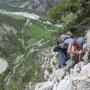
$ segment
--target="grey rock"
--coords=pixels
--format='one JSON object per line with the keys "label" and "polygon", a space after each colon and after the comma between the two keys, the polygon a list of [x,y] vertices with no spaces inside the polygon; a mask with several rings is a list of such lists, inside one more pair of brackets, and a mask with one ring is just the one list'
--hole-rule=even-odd
{"label": "grey rock", "polygon": [[87,64],[83,61],[80,62],[74,66],[73,73],[74,74],[80,73],[81,70],[84,65],[85,65]]}
{"label": "grey rock", "polygon": [[[85,43],[83,47],[84,49],[88,49],[87,50],[83,58],[85,60],[80,61],[79,63],[74,66],[74,68],[72,68],[72,60],[67,61],[66,64],[68,64],[64,67],[59,69],[55,69],[56,67],[51,63],[56,60],[56,53],[54,56],[54,53],[49,53],[53,51],[48,52],[46,49],[46,53],[41,53],[44,55],[41,55],[45,57],[44,60],[45,64],[44,62],[44,67],[46,67],[45,71],[46,69],[47,71],[47,67],[49,67],[49,66],[53,68],[52,70],[53,70],[51,74],[46,73],[45,75],[48,74],[46,75],[50,77],[46,79],[48,80],[47,81],[42,83],[37,84],[36,88],[34,89],[37,90],[90,90],[90,69],[89,56],[88,58],[89,54],[89,47],[87,47],[87,43]],[[90,43],[89,41],[86,42]],[[89,40],[90,38],[88,39],[86,40]],[[51,60],[53,61],[50,61]]]}
{"label": "grey rock", "polygon": [[49,8],[55,5],[61,1],[62,0],[30,0],[23,2],[23,4],[19,6],[22,8],[26,8],[31,10],[42,11],[44,12],[45,11]]}
{"label": "grey rock", "polygon": [[69,77],[65,78],[59,82],[58,86],[56,90],[90,90],[90,78],[86,77],[87,76],[83,76],[80,74],[76,74],[78,75],[67,76]]}
{"label": "grey rock", "polygon": [[26,90],[35,90],[36,84],[34,85],[27,85],[25,89]]}
{"label": "grey rock", "polygon": [[59,69],[57,70],[50,76],[49,81],[54,81],[55,82],[59,81],[64,78],[64,77],[66,73],[65,69],[61,68],[63,69]]}
{"label": "grey rock", "polygon": [[86,34],[86,42],[89,49],[90,51],[90,30],[88,30]]}
{"label": "grey rock", "polygon": [[52,90],[54,85],[53,82],[43,82],[45,83],[41,83],[37,84],[35,90]]}
{"label": "grey rock", "polygon": [[51,76],[48,80],[47,82],[39,83],[37,84],[35,90],[90,90],[90,68],[89,70],[90,66],[90,62],[89,64],[87,64],[83,61],[79,62],[79,63],[75,65],[74,69],[71,70],[73,70],[73,74],[67,75],[66,77],[66,69],[64,68],[59,69],[52,73],[53,74],[49,76]]}
{"label": "grey rock", "polygon": [[77,64],[74,66],[73,73],[74,74],[80,73],[81,69],[81,66],[78,64]]}
{"label": "grey rock", "polygon": [[85,80],[79,81],[78,85],[77,86],[77,90],[90,90],[90,79],[86,78]]}
{"label": "grey rock", "polygon": [[89,53],[88,50],[82,58],[87,64],[89,61]]}
{"label": "grey rock", "polygon": [[83,75],[90,76],[90,63],[82,67],[81,74]]}

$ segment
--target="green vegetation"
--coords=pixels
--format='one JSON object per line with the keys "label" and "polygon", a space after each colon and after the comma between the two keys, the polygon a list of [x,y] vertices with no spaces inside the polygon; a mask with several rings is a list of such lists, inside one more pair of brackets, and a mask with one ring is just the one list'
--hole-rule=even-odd
{"label": "green vegetation", "polygon": [[52,39],[52,35],[51,37],[52,32],[49,30],[47,30],[47,26],[45,29],[45,26],[38,22],[34,22],[33,25],[32,24],[29,28],[28,26],[27,29],[25,31],[25,37],[29,39],[32,38],[41,39],[41,38],[46,40],[51,39]]}
{"label": "green vegetation", "polygon": [[59,20],[61,20],[61,16],[64,15],[64,16],[68,14],[69,13],[73,12],[74,14],[76,12],[78,8],[78,4],[76,3],[74,3],[66,1],[67,2],[62,2],[49,10],[48,12],[48,16],[49,20],[53,22],[54,23]]}
{"label": "green vegetation", "polygon": [[50,9],[49,8],[48,15],[48,19],[54,23],[63,23],[64,27],[63,30],[65,31],[69,30],[75,34],[78,35],[83,35],[83,33],[84,35],[86,28],[87,30],[90,25],[88,21],[90,20],[89,17],[90,19],[90,11],[89,7],[90,9],[90,4],[89,0],[62,0],[62,2],[54,7]]}
{"label": "green vegetation", "polygon": [[[0,41],[0,56],[6,59],[9,64],[9,66],[7,70],[0,76],[0,90],[25,90],[25,86],[30,82],[34,83],[35,82],[41,82],[43,79],[43,71],[41,70],[41,66],[43,63],[40,58],[38,54],[38,52],[42,49],[50,46],[53,45],[53,42],[55,38],[55,35],[53,38],[53,33],[57,31],[56,30],[57,28],[53,26],[44,24],[42,22],[38,21],[31,21],[32,24],[28,23],[24,29],[24,32],[22,36],[22,30],[25,24],[27,19],[23,17],[18,16],[11,14],[6,15],[4,14],[0,14],[0,27],[2,27],[2,29],[0,29],[1,34],[2,33],[2,35],[0,34],[0,37],[3,37],[3,39],[4,40]],[[17,61],[17,57],[21,57],[19,56],[24,56],[20,59],[19,63],[19,67]],[[22,43],[22,39],[23,39],[25,43],[25,47],[23,47]],[[11,77],[9,84],[8,86],[7,83],[9,79],[9,77]],[[5,79],[9,74],[10,72],[10,76],[9,76],[6,81]],[[40,41],[40,45],[39,46],[38,41]],[[16,35],[13,31],[13,29],[16,33]],[[32,53],[32,49],[36,51],[34,51]],[[8,27],[8,28],[3,28],[5,27],[4,26]],[[12,30],[10,31],[8,31],[8,29],[9,27],[9,30]],[[15,70],[15,74],[14,72],[13,70]],[[2,32],[4,31],[4,33],[3,34]],[[52,71],[50,70],[49,70],[50,72]],[[27,46],[27,50],[26,48]],[[50,42],[47,42],[48,41]],[[46,42],[48,43],[45,43]],[[35,44],[36,43],[38,44]]]}
{"label": "green vegetation", "polygon": [[8,1],[8,5],[12,7],[18,7],[24,3],[26,1],[22,0],[15,0],[11,1]]}
{"label": "green vegetation", "polygon": [[7,16],[14,18],[16,20],[25,20],[25,17],[16,15],[14,14],[7,14]]}
{"label": "green vegetation", "polygon": [[[21,20],[19,16],[14,15],[10,15],[0,14],[1,19],[0,17],[0,23],[2,23],[2,22],[6,24],[9,24],[10,26],[14,26],[15,28],[19,30],[20,29],[24,26],[24,24],[26,21],[26,19],[21,17]],[[19,19],[20,19],[20,20],[19,21]]]}
{"label": "green vegetation", "polygon": [[[13,34],[15,33],[11,32],[6,33],[6,37],[5,35],[2,36],[3,38],[1,42],[3,44],[6,43],[3,48],[2,44],[1,47],[0,45],[1,56],[6,57],[8,57],[12,54],[23,52],[23,48],[21,42],[17,39],[20,37],[21,39],[21,33],[20,35],[21,29],[22,29],[24,24],[25,24],[26,19],[21,17],[20,19],[18,16],[11,15],[9,16],[10,15],[0,14],[0,18],[1,16],[0,21],[0,26],[3,27],[4,27],[4,24],[6,27],[6,24],[8,28],[12,27],[14,27],[14,29],[12,28],[10,29],[13,31],[15,29],[17,30],[15,32],[17,32],[17,34]],[[2,28],[1,31],[3,31]]]}
{"label": "green vegetation", "polygon": [[[63,0],[61,3],[52,8],[48,11],[48,20],[52,21],[53,23],[57,23],[63,25],[63,27],[58,28],[53,25],[55,24],[50,25],[44,24],[43,21],[44,20],[42,16],[41,21],[36,21],[30,20],[30,24],[29,22],[26,26],[25,25],[27,19],[23,17],[18,16],[9,14],[11,15],[0,14],[0,28],[1,26],[0,33],[0,37],[4,37],[3,38],[0,42],[0,56],[8,60],[9,66],[6,72],[5,72],[1,75],[0,76],[0,90],[25,90],[25,86],[30,82],[34,83],[37,82],[41,82],[43,79],[43,70],[41,70],[41,66],[43,63],[39,55],[40,55],[40,50],[49,46],[52,46],[55,42],[56,38],[62,33],[67,33],[65,32],[69,30],[72,31],[74,34],[79,35],[83,35],[86,29],[88,29],[89,26],[90,28],[90,9],[89,11],[90,6],[90,2],[87,0]],[[9,84],[7,85],[9,78],[7,78],[6,82],[5,80],[8,75],[9,75],[10,78],[11,76]],[[52,70],[51,67],[50,69],[49,67],[48,70],[51,74]],[[14,28],[13,30],[16,31],[16,35],[12,30],[12,27]],[[23,46],[22,40],[24,41],[24,45],[26,46]],[[21,57],[20,60],[17,59],[17,57]],[[7,31],[9,30],[7,29],[10,28],[11,31]],[[22,30],[24,31],[22,35]],[[8,27],[8,28],[5,28],[5,26]],[[24,25],[25,27],[23,30]],[[15,69],[15,73],[14,71]],[[10,72],[10,76],[9,74]],[[5,33],[2,33],[3,32]]]}

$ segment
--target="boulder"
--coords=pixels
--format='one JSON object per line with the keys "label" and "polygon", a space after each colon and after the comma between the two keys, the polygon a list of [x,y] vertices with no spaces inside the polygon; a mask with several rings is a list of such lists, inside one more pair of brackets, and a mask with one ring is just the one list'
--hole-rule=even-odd
{"label": "boulder", "polygon": [[45,70],[44,73],[44,79],[47,80],[48,80],[49,76],[50,76],[48,70]]}
{"label": "boulder", "polygon": [[35,90],[52,90],[54,85],[54,83],[50,81],[46,82],[37,84]]}
{"label": "boulder", "polygon": [[68,80],[69,79],[63,79],[65,80],[61,80],[58,85],[57,88],[57,90],[67,90]]}
{"label": "boulder", "polygon": [[90,78],[86,77],[88,76],[83,76],[80,74],[76,74],[78,75],[69,76],[66,78],[60,81],[56,90],[90,90]]}
{"label": "boulder", "polygon": [[89,57],[89,51],[87,51],[83,57],[82,59],[87,63],[90,62]]}
{"label": "boulder", "polygon": [[77,74],[80,73],[81,70],[84,65],[85,65],[87,64],[83,61],[80,62],[74,66],[73,73],[73,74]]}
{"label": "boulder", "polygon": [[6,60],[2,58],[0,58],[0,74],[1,74],[6,71],[6,70],[8,67],[8,65],[7,60]]}
{"label": "boulder", "polygon": [[82,67],[81,74],[83,75],[90,76],[90,63]]}
{"label": "boulder", "polygon": [[23,2],[22,0],[23,4],[20,5],[20,8],[26,8],[30,10],[34,10],[44,12],[53,6],[60,2],[62,0],[26,0]]}
{"label": "boulder", "polygon": [[59,81],[64,78],[64,77],[66,73],[65,69],[63,68],[57,70],[50,76],[49,81],[55,81],[53,82]]}
{"label": "boulder", "polygon": [[86,34],[86,42],[89,49],[90,49],[90,30],[88,30],[88,32]]}
{"label": "boulder", "polygon": [[89,87],[90,83],[90,79],[86,76],[82,76],[81,74],[79,74],[71,76],[68,80],[67,89],[65,90],[90,90],[90,85]]}

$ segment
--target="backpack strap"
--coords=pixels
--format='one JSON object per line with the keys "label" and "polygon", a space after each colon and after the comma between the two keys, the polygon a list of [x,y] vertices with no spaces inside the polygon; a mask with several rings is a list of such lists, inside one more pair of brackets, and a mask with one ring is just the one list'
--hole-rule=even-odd
{"label": "backpack strap", "polygon": [[[71,38],[75,38],[71,36],[70,37],[66,37],[63,41],[59,42],[57,40],[57,47],[54,47],[53,51],[57,51],[55,52],[62,51],[66,51],[66,50],[68,46],[69,45],[64,43],[65,40]],[[63,42],[63,47],[62,45]],[[60,44],[61,44],[61,45],[60,46]]]}
{"label": "backpack strap", "polygon": [[72,36],[70,37],[66,37],[63,42],[67,39],[71,38],[75,38]]}

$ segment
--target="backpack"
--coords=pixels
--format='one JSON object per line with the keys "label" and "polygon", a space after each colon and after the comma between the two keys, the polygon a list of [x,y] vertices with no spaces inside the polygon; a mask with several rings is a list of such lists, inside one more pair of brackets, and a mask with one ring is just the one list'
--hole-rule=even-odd
{"label": "backpack", "polygon": [[66,34],[64,34],[60,36],[57,41],[59,43],[63,42],[67,39],[72,37]]}
{"label": "backpack", "polygon": [[73,37],[66,34],[64,34],[60,36],[57,41],[57,46],[54,47],[53,51],[56,52],[62,51],[63,52],[67,51],[67,49],[68,45],[64,43],[65,40],[69,38],[73,38]]}

